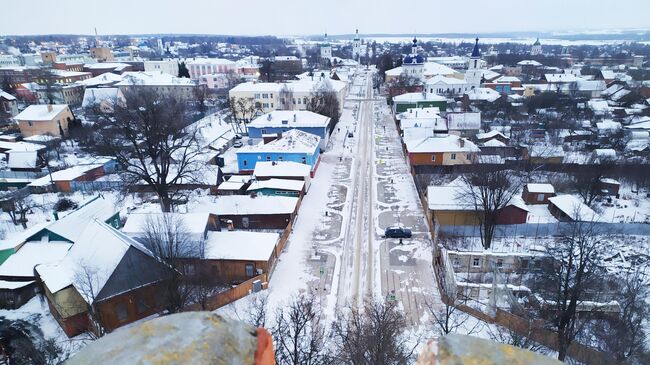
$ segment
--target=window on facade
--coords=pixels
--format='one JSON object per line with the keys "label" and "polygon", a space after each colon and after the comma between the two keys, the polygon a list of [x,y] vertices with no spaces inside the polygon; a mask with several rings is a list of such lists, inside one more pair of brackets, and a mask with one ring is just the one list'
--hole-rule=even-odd
{"label": "window on facade", "polygon": [[254,264],[246,264],[245,266],[246,276],[249,277],[253,277],[254,275]]}
{"label": "window on facade", "polygon": [[498,268],[502,268],[503,266],[503,259],[497,259],[497,261],[496,265]]}
{"label": "window on facade", "polygon": [[302,157],[302,163],[305,164],[306,164],[306,157]]}
{"label": "window on facade", "polygon": [[144,313],[148,310],[148,306],[144,298],[138,298],[136,302],[136,305],[138,314],[140,314]]}
{"label": "window on facade", "polygon": [[194,265],[192,264],[184,264],[183,266],[183,270],[185,275],[194,275],[196,274],[196,270]]}
{"label": "window on facade", "polygon": [[454,160],[456,159],[456,153],[452,153],[451,155],[451,159]]}
{"label": "window on facade", "polygon": [[278,159],[278,161],[283,161],[283,156],[279,156]]}
{"label": "window on facade", "polygon": [[459,258],[454,258],[453,261],[453,265],[454,267],[458,267],[460,266],[460,262]]}
{"label": "window on facade", "polygon": [[480,263],[480,259],[478,258],[474,258],[473,261],[473,265],[474,267],[478,267]]}
{"label": "window on facade", "polygon": [[431,161],[435,161],[434,162],[436,161],[436,156],[434,155],[431,156]]}
{"label": "window on facade", "polygon": [[248,228],[250,224],[249,218],[247,217],[242,217],[242,225],[244,228]]}
{"label": "window on facade", "polygon": [[271,157],[270,156],[266,156],[266,160],[269,161],[271,161]]}
{"label": "window on facade", "polygon": [[471,154],[467,154],[467,156],[466,154],[467,160],[471,160]]}
{"label": "window on facade", "polygon": [[243,160],[243,165],[246,166],[247,166],[247,160]]}
{"label": "window on facade", "polygon": [[542,201],[544,200],[544,194],[537,194],[537,201],[541,202]]}
{"label": "window on facade", "polygon": [[306,106],[307,102],[307,98],[305,98],[307,97],[303,98],[303,102]]}
{"label": "window on facade", "polygon": [[128,313],[127,308],[125,303],[120,303],[115,304],[115,312],[117,320],[121,322],[126,320],[128,316]]}

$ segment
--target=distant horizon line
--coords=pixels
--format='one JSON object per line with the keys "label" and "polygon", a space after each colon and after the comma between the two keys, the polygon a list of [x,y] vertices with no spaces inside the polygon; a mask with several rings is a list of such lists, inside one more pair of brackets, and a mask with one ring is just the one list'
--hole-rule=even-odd
{"label": "distant horizon line", "polygon": [[[638,37],[643,34],[632,34],[637,32],[650,33],[650,28],[643,28],[635,27],[627,28],[616,27],[612,28],[599,28],[601,29],[588,28],[577,30],[535,30],[503,31],[477,32],[414,33],[359,33],[359,37],[435,37],[442,38],[473,37],[497,38],[515,35],[520,36],[535,36],[546,37],[551,36],[554,38],[584,36],[592,37],[598,35],[611,37],[615,36],[634,35]],[[258,37],[295,38],[303,37],[308,38],[319,37],[323,37],[325,32],[318,34],[231,34],[209,33],[111,33],[102,34],[64,33],[20,34],[0,34],[0,37],[30,37],[53,36],[104,37],[115,37],[136,36],[145,37],[168,36],[202,36],[251,38]],[[357,35],[354,33],[343,33],[335,34],[327,33],[328,37],[333,38],[338,38],[351,37]]]}

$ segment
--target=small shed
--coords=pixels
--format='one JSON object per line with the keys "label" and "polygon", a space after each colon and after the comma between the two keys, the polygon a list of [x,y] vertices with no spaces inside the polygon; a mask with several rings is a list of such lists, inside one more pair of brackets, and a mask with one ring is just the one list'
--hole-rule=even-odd
{"label": "small shed", "polygon": [[599,181],[599,192],[603,195],[618,196],[621,183],[615,179],[609,178],[601,178]]}
{"label": "small shed", "polygon": [[526,204],[548,204],[548,199],[556,195],[553,185],[545,183],[529,183],[524,186],[522,194],[522,198]]}
{"label": "small shed", "polygon": [[589,221],[596,221],[600,219],[599,215],[586,205],[579,199],[571,195],[561,195],[549,198],[549,210],[553,216],[554,216],[560,221],[568,222]]}
{"label": "small shed", "polygon": [[525,224],[527,221],[529,211],[525,204],[521,198],[515,196],[511,200],[508,205],[499,211],[496,220],[497,224],[501,225],[520,224]]}

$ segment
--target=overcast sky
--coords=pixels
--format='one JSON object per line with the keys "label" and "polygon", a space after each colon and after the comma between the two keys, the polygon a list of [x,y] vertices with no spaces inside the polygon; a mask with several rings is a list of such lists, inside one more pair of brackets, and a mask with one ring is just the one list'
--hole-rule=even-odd
{"label": "overcast sky", "polygon": [[619,0],[610,2],[612,10],[599,0],[406,0],[152,0],[114,0],[104,1],[82,0],[1,0],[0,21],[0,34],[93,34],[95,26],[100,34],[175,33],[194,33],[248,35],[296,35],[329,33],[334,34],[350,34],[358,27],[361,33],[445,33],[449,32],[472,33],[510,31],[534,31],[639,28],[650,28],[650,0]]}

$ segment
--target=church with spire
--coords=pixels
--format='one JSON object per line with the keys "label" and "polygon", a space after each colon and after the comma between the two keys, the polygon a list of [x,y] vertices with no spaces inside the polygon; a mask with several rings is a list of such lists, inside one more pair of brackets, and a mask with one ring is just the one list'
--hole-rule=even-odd
{"label": "church with spire", "polygon": [[323,41],[320,45],[320,54],[321,62],[331,62],[332,58],[332,50],[330,42],[329,44],[327,33],[325,33]]}
{"label": "church with spire", "polygon": [[361,40],[358,33],[358,29],[356,29],[355,36],[352,42],[352,57],[357,63],[360,59],[361,53]]}
{"label": "church with spire", "polygon": [[479,38],[476,38],[474,47],[469,59],[467,71],[465,73],[465,80],[468,86],[472,89],[479,89],[483,75],[483,68],[484,64],[481,58],[481,54],[479,46]]}
{"label": "church with spire", "polygon": [[537,38],[533,45],[532,45],[530,53],[532,57],[533,56],[539,55],[542,53],[541,44],[539,40],[539,38]]}
{"label": "church with spire", "polygon": [[418,47],[418,41],[415,36],[412,42],[411,53],[406,55],[403,60],[402,67],[403,73],[407,76],[416,78],[422,80],[424,77],[424,57],[419,54]]}

